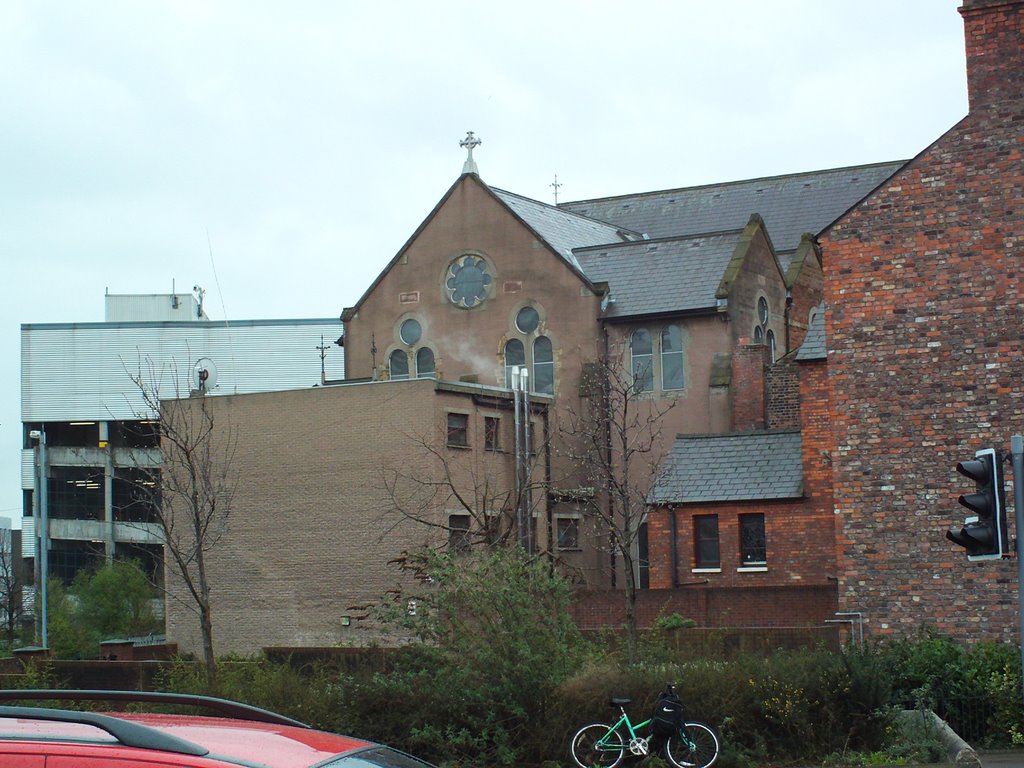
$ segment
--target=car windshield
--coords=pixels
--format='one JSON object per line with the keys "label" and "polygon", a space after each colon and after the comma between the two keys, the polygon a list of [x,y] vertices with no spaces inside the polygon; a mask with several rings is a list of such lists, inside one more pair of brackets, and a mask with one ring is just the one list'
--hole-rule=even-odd
{"label": "car windshield", "polygon": [[401,752],[385,747],[374,747],[335,759],[323,764],[317,768],[432,768],[428,763]]}

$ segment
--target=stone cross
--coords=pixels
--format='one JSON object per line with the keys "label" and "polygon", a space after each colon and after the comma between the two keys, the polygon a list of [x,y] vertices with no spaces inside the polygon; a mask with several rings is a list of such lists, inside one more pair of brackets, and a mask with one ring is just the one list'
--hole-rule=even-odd
{"label": "stone cross", "polygon": [[478,169],[473,157],[473,149],[483,143],[481,140],[475,137],[473,131],[468,131],[465,139],[461,140],[459,146],[467,149],[468,154],[463,169],[463,173],[469,173],[478,174]]}

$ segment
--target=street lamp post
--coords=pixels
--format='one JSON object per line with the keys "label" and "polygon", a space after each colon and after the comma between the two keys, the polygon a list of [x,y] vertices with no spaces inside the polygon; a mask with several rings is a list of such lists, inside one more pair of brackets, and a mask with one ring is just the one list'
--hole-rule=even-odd
{"label": "street lamp post", "polygon": [[39,590],[41,611],[40,616],[40,645],[44,648],[48,648],[48,553],[49,547],[48,514],[48,503],[46,439],[45,430],[33,430],[29,433],[31,438],[36,440],[35,452],[36,464],[35,504],[37,514],[37,561],[39,565]]}

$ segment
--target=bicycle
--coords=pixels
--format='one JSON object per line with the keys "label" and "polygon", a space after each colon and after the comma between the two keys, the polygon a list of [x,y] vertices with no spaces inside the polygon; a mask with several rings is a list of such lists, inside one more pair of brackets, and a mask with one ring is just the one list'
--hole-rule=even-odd
{"label": "bicycle", "polygon": [[[614,724],[592,723],[580,728],[573,737],[570,747],[571,756],[579,768],[616,768],[627,754],[641,758],[650,755],[652,746],[660,747],[660,753],[674,768],[707,768],[715,762],[719,753],[719,740],[713,729],[704,723],[693,721],[683,722],[676,733],[667,737],[659,737],[650,731],[653,718],[634,724],[624,708],[632,702],[626,698],[610,698],[610,705],[619,709],[621,715]],[[674,686],[669,685],[665,692],[674,694]]]}

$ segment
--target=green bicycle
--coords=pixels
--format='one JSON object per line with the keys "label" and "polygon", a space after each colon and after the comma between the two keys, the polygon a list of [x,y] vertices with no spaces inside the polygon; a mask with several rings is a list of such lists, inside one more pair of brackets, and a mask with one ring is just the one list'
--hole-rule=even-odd
{"label": "green bicycle", "polygon": [[657,716],[636,724],[631,721],[625,709],[631,700],[623,698],[610,698],[610,705],[619,709],[622,714],[614,724],[592,723],[580,728],[573,737],[570,749],[573,760],[581,768],[616,768],[627,754],[638,757],[647,757],[655,748],[674,768],[707,768],[715,762],[719,753],[719,740],[713,729],[704,723],[681,720],[681,703],[675,695],[673,686],[669,685],[662,697],[671,696],[679,705],[676,709],[679,720],[667,731],[658,732]]}

